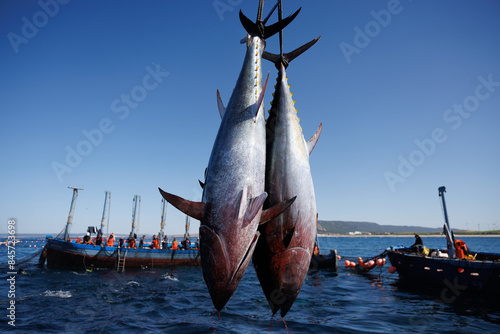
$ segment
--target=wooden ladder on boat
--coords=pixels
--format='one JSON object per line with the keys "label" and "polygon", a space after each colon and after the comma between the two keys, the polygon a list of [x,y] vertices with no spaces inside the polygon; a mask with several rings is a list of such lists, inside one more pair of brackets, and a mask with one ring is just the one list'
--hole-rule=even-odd
{"label": "wooden ladder on boat", "polygon": [[119,271],[124,271],[126,258],[128,251],[128,249],[126,249],[125,253],[122,258],[121,254],[121,250],[119,248],[118,250],[118,259],[117,266],[116,270]]}

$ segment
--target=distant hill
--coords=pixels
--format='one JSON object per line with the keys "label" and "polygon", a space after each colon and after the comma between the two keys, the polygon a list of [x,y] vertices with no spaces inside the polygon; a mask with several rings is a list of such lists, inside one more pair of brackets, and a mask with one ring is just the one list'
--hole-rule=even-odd
{"label": "distant hill", "polygon": [[374,234],[399,233],[411,233],[415,232],[419,233],[428,232],[438,233],[443,231],[442,227],[438,228],[434,228],[414,226],[379,225],[379,224],[371,222],[340,221],[328,221],[318,220],[318,233],[346,234],[357,231]]}

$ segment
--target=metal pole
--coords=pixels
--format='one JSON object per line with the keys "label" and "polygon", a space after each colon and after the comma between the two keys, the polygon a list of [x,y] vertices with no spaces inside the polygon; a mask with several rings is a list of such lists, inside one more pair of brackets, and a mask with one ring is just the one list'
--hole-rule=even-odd
{"label": "metal pole", "polygon": [[70,207],[67,224],[65,230],[63,238],[66,241],[70,240],[69,239],[69,234],[73,216],[74,209],[76,204],[76,200],[78,195],[78,190],[84,190],[83,188],[69,187],[67,188],[73,189],[73,195]]}
{"label": "metal pole", "polygon": [[445,230],[447,241],[447,247],[450,255],[452,254],[452,250],[454,249],[452,232],[450,228],[447,212],[444,193],[446,192],[446,188],[444,186],[440,186],[438,190],[439,191],[439,195],[442,199],[442,203],[443,207],[445,222]]}
{"label": "metal pole", "polygon": [[101,231],[102,233],[105,225],[106,212],[106,208],[108,199],[109,196],[110,198],[110,193],[109,191],[105,191],[105,198],[104,203],[102,216],[101,223]]}
{"label": "metal pole", "polygon": [[165,217],[166,213],[166,202],[164,198],[163,197],[161,201],[162,205],[161,217],[160,232],[160,238],[159,242],[161,246],[162,243],[160,242],[163,240],[164,236]]}
{"label": "metal pole", "polygon": [[136,220],[138,205],[140,201],[140,197],[139,195],[135,195],[133,200],[134,204],[133,203],[132,221],[132,225],[131,234],[133,235],[135,232],[136,224]]}

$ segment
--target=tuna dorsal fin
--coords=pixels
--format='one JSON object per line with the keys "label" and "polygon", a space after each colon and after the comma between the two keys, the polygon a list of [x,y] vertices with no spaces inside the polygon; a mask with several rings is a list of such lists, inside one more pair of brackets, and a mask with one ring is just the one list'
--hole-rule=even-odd
{"label": "tuna dorsal fin", "polygon": [[260,196],[250,199],[244,216],[243,222],[248,223],[254,219],[256,215],[260,212],[265,201],[267,197],[267,193],[265,192],[260,195]]}
{"label": "tuna dorsal fin", "polygon": [[296,197],[297,196],[294,197],[287,200],[277,204],[267,209],[262,211],[261,219],[260,220],[260,224],[263,224],[276,217],[284,211],[295,201]]}
{"label": "tuna dorsal fin", "polygon": [[201,180],[198,180],[201,187],[203,189],[205,185]]}
{"label": "tuna dorsal fin", "polygon": [[265,92],[266,90],[269,77],[269,73],[268,73],[265,84],[264,85],[261,93],[257,101],[252,107],[253,108],[252,110],[254,118],[254,123],[256,122],[257,116],[264,98]]}
{"label": "tuna dorsal fin", "polygon": [[222,119],[226,109],[221,99],[220,94],[218,89],[217,91],[217,102],[218,108],[220,115],[221,119]]}
{"label": "tuna dorsal fin", "polygon": [[316,145],[317,142],[320,136],[322,129],[322,124],[321,122],[316,132],[307,142],[307,147],[310,155]]}
{"label": "tuna dorsal fin", "polygon": [[297,16],[301,9],[300,7],[295,13],[282,20],[279,21],[269,26],[264,26],[264,24],[259,17],[257,18],[257,22],[255,23],[249,19],[243,14],[241,9],[239,13],[240,20],[247,33],[258,36],[262,39],[268,38],[275,34],[284,28]]}
{"label": "tuna dorsal fin", "polygon": [[172,194],[166,192],[159,188],[158,188],[162,196],[166,200],[175,207],[182,212],[193,218],[201,221],[203,216],[204,208],[204,202],[195,202],[187,200]]}
{"label": "tuna dorsal fin", "polygon": [[283,60],[280,55],[274,54],[264,51],[262,57],[267,60],[273,62],[278,69],[281,63],[287,68],[288,64],[293,60],[306,51],[316,43],[321,37],[321,35],[315,39],[294,50],[289,53],[283,53]]}

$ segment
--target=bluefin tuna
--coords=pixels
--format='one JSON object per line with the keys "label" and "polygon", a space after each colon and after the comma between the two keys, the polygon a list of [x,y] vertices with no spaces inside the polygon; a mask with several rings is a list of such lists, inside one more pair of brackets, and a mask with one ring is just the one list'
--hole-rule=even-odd
{"label": "bluefin tuna", "polygon": [[262,207],[267,195],[264,189],[266,138],[264,112],[262,102],[267,82],[263,86],[261,61],[265,46],[265,39],[284,28],[297,15],[298,11],[286,19],[267,27],[261,19],[264,0],[260,0],[256,24],[240,13],[240,19],[248,34],[245,39],[247,48],[242,68],[227,107],[224,106],[217,91],[217,101],[222,120],[213,147],[205,175],[205,180],[202,184],[203,188],[202,202],[192,202],[166,192],[160,189],[162,196],[175,207],[192,217],[201,221],[199,232],[200,240],[200,251],[203,275],[215,308],[220,311],[226,304],[237,287],[251,259],[259,234],[258,230],[259,223],[267,221],[279,214],[294,201],[293,197],[263,212]]}
{"label": "bluefin tuna", "polygon": [[308,271],[313,251],[317,227],[317,216],[315,195],[309,160],[309,155],[317,143],[322,127],[321,123],[313,138],[306,142],[302,133],[286,75],[286,67],[290,61],[312,46],[320,37],[288,54],[274,55],[266,53],[263,57],[274,62],[279,71],[270,113],[267,122],[267,147],[265,191],[269,194],[263,208],[270,207],[292,196],[298,195],[293,204],[281,214],[266,224],[259,227],[261,234],[253,256],[253,264],[264,293],[274,315],[281,308],[281,316],[284,317],[296,299],[302,286]]}

